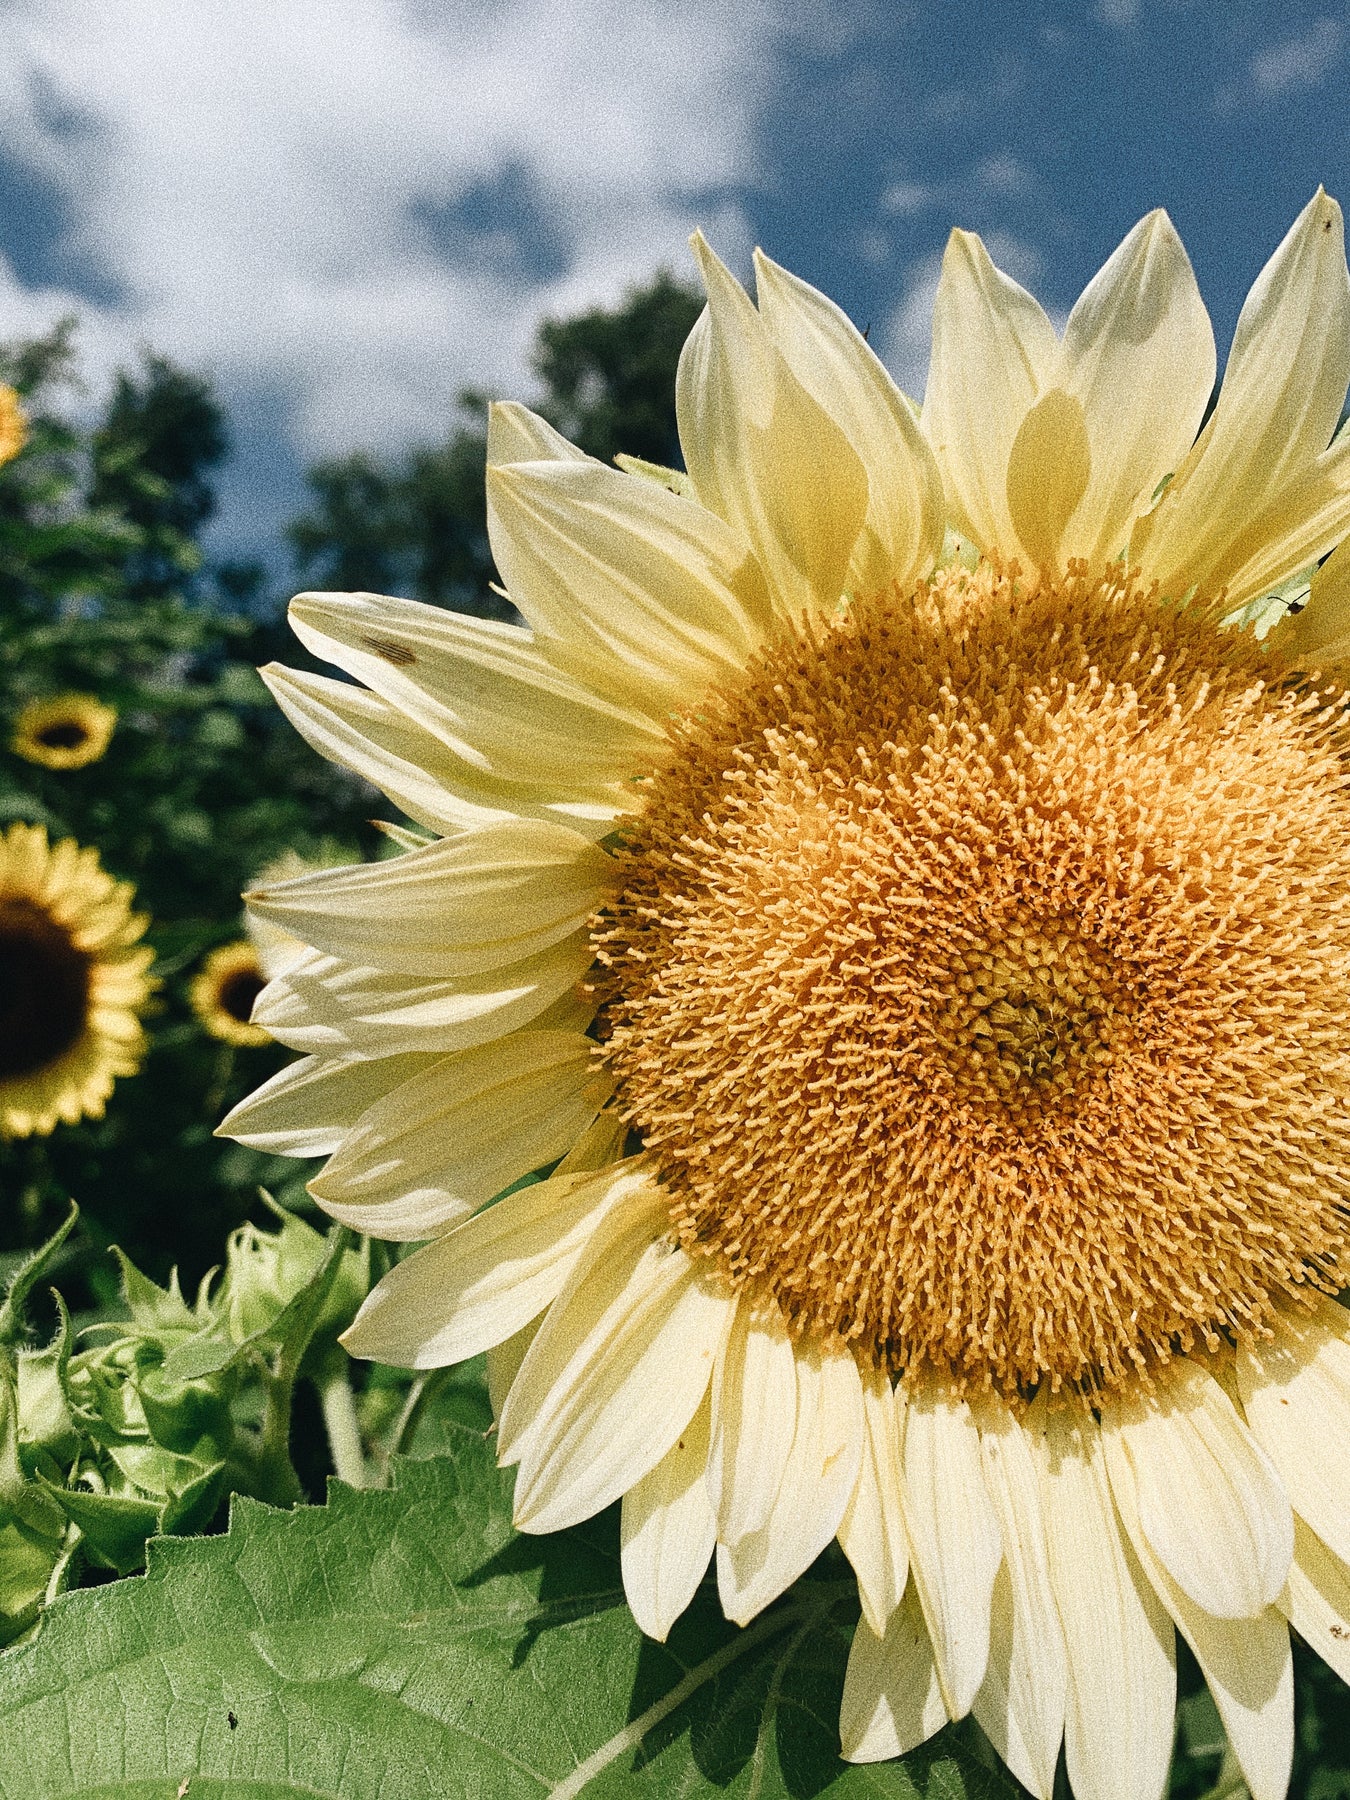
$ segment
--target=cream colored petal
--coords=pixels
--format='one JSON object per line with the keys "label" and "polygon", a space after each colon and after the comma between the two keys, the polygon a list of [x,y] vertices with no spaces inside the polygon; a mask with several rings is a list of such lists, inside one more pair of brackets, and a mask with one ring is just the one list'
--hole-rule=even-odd
{"label": "cream colored petal", "polygon": [[1002,1555],[1001,1528],[982,1475],[980,1439],[967,1403],[944,1392],[935,1382],[924,1382],[909,1392],[903,1431],[903,1494],[912,1570],[933,1646],[947,1711],[954,1720],[968,1713],[984,1678],[988,1660],[991,1596]]}
{"label": "cream colored petal", "polygon": [[489,466],[554,459],[586,462],[591,459],[536,413],[517,402],[492,402],[488,409],[487,462]]}
{"label": "cream colored petal", "polygon": [[1350,1561],[1350,1313],[1332,1301],[1318,1296],[1312,1315],[1282,1314],[1274,1340],[1237,1348],[1237,1373],[1244,1411],[1253,1434],[1274,1465],[1294,1510],[1339,1558]]}
{"label": "cream colored petal", "polygon": [[340,666],[482,774],[502,782],[607,803],[615,785],[646,769],[662,749],[663,735],[650,717],[609,704],[556,668],[528,631],[518,626],[463,616],[441,607],[365,594],[302,593],[291,602],[288,616],[299,640],[315,655]]}
{"label": "cream colored petal", "polygon": [[856,1363],[849,1352],[824,1352],[807,1341],[794,1344],[796,1391],[792,1444],[770,1516],[761,1530],[740,1538],[734,1545],[717,1544],[718,1593],[726,1616],[744,1625],[787,1589],[817,1558],[837,1532],[859,1475],[863,1429],[861,1387]]}
{"label": "cream colored petal", "polygon": [[759,312],[772,340],[801,385],[843,431],[864,465],[869,494],[866,518],[852,556],[846,580],[850,591],[863,595],[884,591],[897,582],[904,591],[930,572],[941,552],[946,520],[940,473],[912,410],[869,344],[839,307],[827,297],[756,251],[755,260]]}
{"label": "cream colored petal", "polygon": [[1277,589],[1282,583],[1333,550],[1350,532],[1350,442],[1342,442],[1328,451],[1299,476],[1288,483],[1265,510],[1250,516],[1216,563],[1210,577],[1210,591],[1226,590],[1227,612]]}
{"label": "cream colored petal", "polygon": [[353,684],[272,664],[259,671],[287,718],[318,753],[368,779],[416,821],[438,833],[450,833],[520,817],[560,820],[592,839],[606,835],[616,818],[634,807],[635,798],[629,781],[615,779],[600,801],[587,796],[585,779],[579,792],[553,786],[536,790],[497,780],[454,754],[447,746],[379,696]]}
{"label": "cream colored petal", "polygon": [[658,721],[671,707],[703,693],[711,682],[738,672],[760,641],[767,618],[760,579],[742,539],[721,518],[657,485],[599,465],[559,462],[507,465],[489,472],[493,552],[512,598],[538,634],[539,649],[585,684]]}
{"label": "cream colored petal", "polygon": [[1350,370],[1350,279],[1346,271],[1342,214],[1336,202],[1319,189],[1258,278],[1242,309],[1214,414],[1154,512],[1137,527],[1130,557],[1170,593],[1181,593],[1194,582],[1211,591],[1228,547],[1253,517],[1328,446],[1345,397]]}
{"label": "cream colored petal", "polygon": [[707,1496],[705,1476],[710,1430],[710,1405],[707,1396],[668,1453],[623,1496],[621,1515],[621,1564],[626,1600],[641,1631],[663,1643],[675,1621],[690,1603],[713,1554],[716,1523]]}
{"label": "cream colored petal", "polygon": [[336,1150],[364,1110],[391,1089],[432,1065],[435,1057],[415,1054],[373,1059],[310,1055],[282,1069],[232,1110],[215,1133],[271,1153],[299,1157],[329,1156]]}
{"label": "cream colored petal", "polygon": [[610,1081],[593,1066],[594,1043],[579,1033],[524,1031],[485,1047],[445,1059],[377,1101],[365,1113],[309,1190],[331,1216],[361,1232],[402,1241],[426,1238],[482,1205],[515,1181],[563,1155],[591,1123],[609,1095]]}
{"label": "cream colored petal", "polygon": [[385,860],[319,871],[248,893],[250,911],[287,928],[306,943],[351,962],[424,977],[472,975],[522,961],[581,930],[614,879],[614,862],[605,852],[564,826],[523,818],[462,833]]}
{"label": "cream colored petal", "polygon": [[1042,1800],[1050,1800],[1064,1727],[1067,1684],[1066,1651],[1051,1583],[1036,1459],[1022,1426],[1003,1402],[988,1394],[971,1406],[980,1433],[981,1469],[999,1523],[1004,1562],[994,1587],[989,1666],[971,1710],[1018,1779]]}
{"label": "cream colored petal", "polygon": [[676,404],[683,456],[700,502],[736,528],[756,553],[778,610],[790,617],[809,609],[833,613],[841,595],[868,508],[868,482],[864,466],[841,426],[814,400],[791,370],[748,296],[698,233],[692,241],[708,294],[708,305],[684,346],[677,373]]}
{"label": "cream colored petal", "polygon": [[1311,667],[1333,667],[1350,659],[1350,537],[1313,574],[1307,603],[1301,612],[1286,618],[1271,634],[1271,646],[1278,646],[1293,661]]}
{"label": "cream colored petal", "polygon": [[1014,441],[1026,415],[1049,383],[1058,351],[1054,328],[1036,300],[996,268],[978,236],[955,230],[946,249],[934,308],[930,365],[921,423],[943,477],[951,520],[982,549],[1014,554],[1021,548],[1007,508],[1007,472]]}
{"label": "cream colored petal", "polygon": [[595,1010],[593,1000],[583,1005],[571,999],[592,961],[588,938],[579,934],[518,963],[478,975],[428,981],[352,964],[308,950],[264,989],[255,1006],[254,1019],[290,1049],[326,1054],[376,1057],[419,1050],[442,1055],[483,1045],[530,1024],[583,1030]]}
{"label": "cream colored petal", "polygon": [[1165,212],[1159,208],[1138,223],[1090,283],[1071,311],[1060,352],[1056,382],[1082,407],[1092,477],[1059,545],[1062,558],[1082,557],[1098,568],[1125,551],[1134,519],[1149,507],[1159,482],[1176,470],[1193,443],[1213,387],[1216,365],[1213,331],[1186,252]]}
{"label": "cream colored petal", "polygon": [[401,1367],[431,1369],[463,1361],[507,1340],[535,1318],[557,1297],[577,1258],[601,1222],[612,1213],[646,1209],[650,1193],[649,1178],[621,1165],[619,1169],[559,1176],[517,1190],[394,1265],[369,1294],[342,1340],[351,1354]]}
{"label": "cream colored petal", "polygon": [[1082,404],[1057,386],[1044,393],[1025,415],[1009,453],[1006,492],[1007,511],[1021,546],[1033,567],[1056,572],[1064,565],[1062,546],[1066,527],[1090,485],[1091,466],[1090,449]]}
{"label": "cream colored petal", "polygon": [[869,1763],[906,1755],[948,1723],[932,1648],[915,1584],[911,1579],[900,1607],[893,1613],[883,1639],[876,1637],[864,1617],[857,1625],[847,1665],[840,1720],[841,1754],[849,1762]]}
{"label": "cream colored petal", "polygon": [[1310,1647],[1345,1681],[1350,1683],[1350,1567],[1332,1553],[1301,1519],[1296,1522],[1295,1556],[1280,1608]]}
{"label": "cream colored petal", "polygon": [[499,1421],[508,1395],[530,1347],[542,1324],[544,1315],[542,1313],[501,1344],[489,1348],[485,1355],[486,1384],[494,1421]]}
{"label": "cream colored petal", "polygon": [[770,1517],[791,1449],[796,1407],[796,1371],[793,1345],[777,1308],[761,1311],[741,1302],[721,1353],[713,1379],[711,1441],[708,1471],[709,1495],[723,1543],[732,1544],[762,1529]]}
{"label": "cream colored petal", "polygon": [[579,1522],[616,1500],[658,1464],[689,1424],[705,1395],[731,1306],[683,1251],[670,1243],[668,1204],[656,1191],[644,1215],[631,1211],[601,1227],[555,1302],[528,1353],[503,1409],[498,1452],[503,1462],[518,1462],[514,1521],[524,1531],[554,1531]]}
{"label": "cream colored petal", "polygon": [[904,1524],[901,1467],[902,1424],[889,1377],[879,1370],[862,1374],[864,1438],[859,1479],[839,1530],[839,1541],[855,1571],[865,1618],[878,1639],[885,1633],[886,1624],[903,1596],[908,1575],[909,1553]]}
{"label": "cream colored petal", "polygon": [[1076,1800],[1159,1800],[1165,1789],[1172,1748],[1175,1705],[1175,1648],[1172,1622],[1143,1574],[1118,1522],[1096,1426],[1090,1414],[1068,1404],[1047,1412],[1043,1398],[1030,1409],[1026,1429],[1040,1472],[1051,1580],[1065,1639],[1069,1675],[1065,1738],[1067,1767]]}
{"label": "cream colored petal", "polygon": [[1195,1603],[1174,1581],[1154,1551],[1148,1530],[1141,1523],[1140,1504],[1145,1490],[1123,1445],[1102,1434],[1116,1507],[1146,1580],[1191,1646],[1202,1669],[1253,1800],[1284,1800],[1292,1760],[1294,1723],[1292,1661],[1286,1621],[1272,1605],[1251,1617],[1217,1618]]}
{"label": "cream colored petal", "polygon": [[1102,1406],[1102,1442],[1113,1490],[1118,1500],[1124,1484],[1131,1492],[1143,1533],[1162,1568],[1195,1605],[1217,1618],[1239,1619],[1259,1616],[1281,1593],[1293,1551],[1293,1522],[1288,1499],[1273,1466],[1258,1446],[1220,1385],[1196,1364],[1180,1356],[1159,1373],[1154,1395],[1106,1396]]}

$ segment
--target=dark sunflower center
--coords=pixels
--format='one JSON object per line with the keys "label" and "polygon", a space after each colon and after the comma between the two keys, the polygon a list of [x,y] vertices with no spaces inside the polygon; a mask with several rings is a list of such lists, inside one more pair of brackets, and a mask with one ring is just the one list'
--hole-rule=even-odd
{"label": "dark sunflower center", "polygon": [[11,897],[0,901],[0,1081],[31,1076],[53,1064],[77,1042],[86,1025],[90,988],[91,959],[73,943],[67,931],[34,903]]}
{"label": "dark sunflower center", "polygon": [[221,985],[218,996],[220,1007],[232,1018],[241,1023],[250,1023],[254,1003],[265,984],[260,974],[251,969],[240,969],[227,976]]}
{"label": "dark sunflower center", "polygon": [[42,728],[35,734],[38,742],[47,748],[68,750],[81,747],[88,739],[89,733],[85,726],[74,720],[65,720],[52,723]]}

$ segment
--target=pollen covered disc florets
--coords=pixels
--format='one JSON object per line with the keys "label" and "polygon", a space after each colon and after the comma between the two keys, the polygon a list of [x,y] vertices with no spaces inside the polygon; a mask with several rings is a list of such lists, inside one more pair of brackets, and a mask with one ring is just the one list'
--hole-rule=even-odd
{"label": "pollen covered disc florets", "polygon": [[1279,1297],[1343,1283],[1350,1133],[1350,742],[1346,696],[1299,681],[1248,634],[1223,629],[1205,606],[1167,607],[1124,577],[1029,582],[984,563],[872,601],[783,637],[685,720],[621,851],[621,891],[595,928],[608,1056],[627,1116],[660,1169],[680,1239],[738,1284],[767,1288],[799,1330],[841,1338],[894,1372],[932,1366],[970,1387],[1111,1386],[1219,1333],[1261,1330]]}

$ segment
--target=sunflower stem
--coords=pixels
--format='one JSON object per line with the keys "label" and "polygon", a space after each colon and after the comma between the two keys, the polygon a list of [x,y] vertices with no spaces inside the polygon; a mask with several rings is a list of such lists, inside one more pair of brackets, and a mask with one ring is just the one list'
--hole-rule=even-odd
{"label": "sunflower stem", "polygon": [[370,1472],[365,1457],[353,1391],[344,1369],[340,1368],[319,1383],[319,1395],[334,1471],[338,1478],[352,1487],[362,1488],[370,1484]]}

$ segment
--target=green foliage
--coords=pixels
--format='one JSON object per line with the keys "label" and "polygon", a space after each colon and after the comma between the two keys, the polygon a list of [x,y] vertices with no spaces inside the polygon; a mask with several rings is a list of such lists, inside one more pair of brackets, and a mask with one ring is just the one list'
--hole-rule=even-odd
{"label": "green foliage", "polygon": [[290,1457],[291,1414],[296,1382],[303,1374],[321,1388],[346,1376],[336,1336],[350,1321],[369,1287],[369,1249],[357,1254],[338,1229],[323,1238],[301,1220],[283,1213],[279,1230],[267,1233],[247,1224],[230,1238],[222,1277],[204,1282],[190,1306],[174,1278],[162,1289],[121,1255],[123,1317],[98,1321],[78,1334],[64,1305],[58,1302],[58,1328],[50,1344],[40,1350],[29,1343],[26,1312],[34,1286],[53,1268],[76,1222],[73,1208],[66,1222],[14,1275],[0,1318],[0,1643],[26,1632],[43,1604],[85,1567],[126,1574],[142,1565],[148,1536],[209,1527],[226,1493],[244,1493],[290,1505],[302,1488]]}
{"label": "green foliage", "polygon": [[663,1647],[641,1638],[622,1601],[614,1515],[559,1538],[515,1538],[509,1522],[509,1478],[496,1470],[481,1428],[443,1418],[444,1455],[397,1466],[393,1490],[359,1493],[337,1486],[327,1506],[283,1514],[240,1501],[225,1538],[152,1544],[147,1577],[56,1603],[34,1644],[0,1661],[0,1796],[60,1800],[115,1792],[126,1797],[189,1795],[415,1800],[441,1795],[520,1796],[754,1795],[759,1800],[814,1795],[996,1800],[1017,1791],[950,1732],[904,1767],[849,1768],[837,1759],[837,1702],[856,1606],[847,1572],[824,1563],[748,1631],[726,1625],[706,1592]]}

